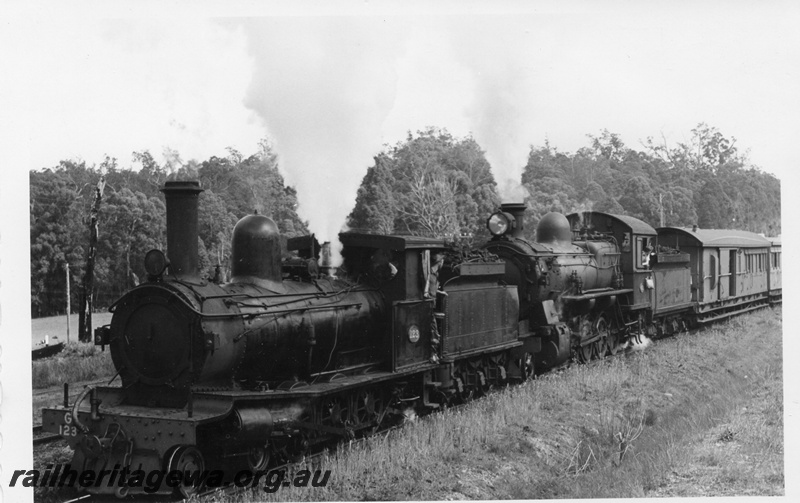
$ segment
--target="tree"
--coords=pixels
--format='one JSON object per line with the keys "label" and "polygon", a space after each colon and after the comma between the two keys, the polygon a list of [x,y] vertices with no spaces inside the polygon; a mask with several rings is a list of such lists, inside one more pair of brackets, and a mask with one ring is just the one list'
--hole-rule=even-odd
{"label": "tree", "polygon": [[[414,135],[409,134],[407,140],[387,149],[375,158],[375,165],[369,168],[360,186],[355,206],[348,219],[348,226],[372,232],[406,232],[429,235],[434,229],[451,234],[456,233],[475,235],[485,233],[483,221],[497,206],[496,184],[483,152],[472,137],[456,139],[444,129],[429,128]],[[427,204],[431,196],[440,198],[437,202],[443,214],[450,214],[450,207],[455,206],[455,229],[449,224],[433,224],[436,219],[427,207],[418,209],[418,204]],[[422,211],[428,212],[424,218],[412,216]],[[433,186],[424,187],[427,182]]]}
{"label": "tree", "polygon": [[729,163],[746,164],[746,158],[741,157],[735,145],[736,138],[727,138],[715,128],[701,122],[691,131],[692,135],[689,143],[678,143],[676,147],[670,148],[664,139],[660,143],[656,143],[651,136],[645,143],[646,148],[655,156],[667,162],[671,167],[680,171],[693,170],[705,171],[713,173],[720,167]]}
{"label": "tree", "polygon": [[361,230],[371,231],[382,234],[390,234],[394,232],[399,209],[397,199],[393,191],[393,186],[395,182],[390,169],[391,161],[385,153],[375,157],[375,165],[369,168],[358,190],[355,206],[348,220],[351,227]]}
{"label": "tree", "polygon": [[698,218],[694,204],[692,191],[688,189],[678,186],[674,186],[668,188],[660,193],[661,197],[661,205],[663,209],[665,224],[667,226],[690,227],[698,222]]}
{"label": "tree", "polygon": [[134,192],[126,187],[109,195],[104,206],[104,210],[100,215],[99,226],[101,230],[98,245],[98,256],[106,257],[102,277],[100,267],[97,271],[97,282],[103,286],[97,291],[98,304],[107,304],[147,276],[144,267],[144,255],[151,249],[166,250],[166,209],[163,201],[155,197],[148,197],[140,192]]}
{"label": "tree", "polygon": [[[70,265],[70,281],[78,285],[82,264],[85,259],[84,250],[81,244],[85,230],[80,217],[83,207],[81,198],[82,184],[70,175],[70,168],[77,167],[61,165],[58,169],[39,172],[31,172],[30,179],[31,203],[30,227],[31,251],[31,294],[32,312],[39,316],[47,316],[63,312],[64,301],[66,292],[66,281],[63,267],[65,263]],[[78,306],[78,288],[71,290],[71,305]]]}
{"label": "tree", "polygon": [[208,188],[200,196],[198,216],[198,231],[200,240],[207,255],[208,264],[203,264],[208,275],[213,277],[213,268],[218,264],[224,269],[223,273],[228,277],[231,248],[232,231],[237,221],[236,215],[228,211],[224,198]]}
{"label": "tree", "polygon": [[412,184],[408,193],[405,198],[406,205],[400,211],[400,218],[411,232],[415,234],[433,237],[451,237],[459,233],[458,210],[455,195],[457,191],[457,184],[449,180],[442,174],[433,174],[429,176],[422,175]]}
{"label": "tree", "polygon": [[592,140],[591,147],[594,151],[597,157],[602,157],[610,161],[617,162],[621,162],[627,148],[619,135],[608,131],[607,129],[603,129],[600,136],[586,135]]}
{"label": "tree", "polygon": [[625,189],[624,194],[620,197],[618,202],[624,209],[625,214],[638,218],[654,226],[658,226],[659,218],[659,206],[658,199],[647,179],[643,177],[636,177],[629,180],[625,185]]}

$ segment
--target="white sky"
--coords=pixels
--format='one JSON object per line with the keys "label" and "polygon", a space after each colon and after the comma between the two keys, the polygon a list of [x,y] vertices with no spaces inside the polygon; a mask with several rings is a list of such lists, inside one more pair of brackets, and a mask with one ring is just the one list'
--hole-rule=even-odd
{"label": "white sky", "polygon": [[[526,158],[528,144],[549,144],[569,153],[588,144],[587,134],[599,134],[603,128],[620,135],[629,147],[640,148],[640,139],[664,136],[669,144],[689,139],[690,130],[702,121],[737,139],[740,149],[749,149],[752,163],[788,182],[796,165],[800,127],[800,3],[793,1],[748,1],[397,2],[364,1],[354,2],[256,3],[118,2],[59,3],[6,1],[0,7],[0,136],[3,141],[0,194],[5,219],[23,222],[22,229],[3,226],[0,245],[27,240],[27,190],[27,170],[56,166],[59,160],[77,157],[95,165],[107,154],[129,167],[132,151],[148,149],[160,161],[164,148],[176,149],[184,160],[224,156],[229,145],[248,155],[256,152],[259,139],[271,135],[286,158],[307,165],[290,167],[289,182],[304,184],[302,170],[323,171],[314,161],[289,149],[325,152],[326,132],[346,117],[352,120],[333,136],[354,151],[334,156],[348,159],[347,186],[338,191],[340,201],[352,196],[372,157],[384,143],[392,144],[429,125],[444,127],[457,136],[473,132],[498,170],[495,177],[514,176]],[[312,188],[299,187],[301,203],[307,210],[319,196]],[[18,298],[4,298],[3,315],[8,313]],[[22,254],[20,282],[28,274]],[[307,144],[299,133],[308,130]],[[18,307],[27,311],[27,298]]]}
{"label": "white sky", "polygon": [[[782,178],[794,161],[793,141],[800,117],[796,83],[800,81],[800,37],[797,2],[513,2],[471,3],[462,11],[454,4],[434,10],[420,3],[417,10],[383,2],[339,2],[350,16],[336,26],[344,33],[352,26],[392,24],[398,29],[366,31],[358,43],[393,45],[386,62],[396,75],[391,81],[394,105],[379,114],[380,139],[391,144],[404,138],[406,131],[436,124],[460,136],[477,129],[470,110],[479,96],[482,78],[498,89],[497,101],[504,90],[519,116],[521,144],[543,145],[545,138],[564,152],[588,145],[587,136],[604,128],[620,134],[628,145],[638,149],[640,138],[665,136],[669,142],[686,140],[693,126],[705,121],[750,150],[753,163]],[[60,159],[77,157],[96,164],[108,153],[127,166],[134,150],[149,149],[158,159],[165,146],[177,150],[185,160],[224,154],[228,145],[248,154],[256,152],[258,140],[268,134],[264,119],[244,104],[257,62],[247,51],[247,35],[238,24],[199,17],[189,18],[177,6],[147,17],[141,10],[90,8],[61,11],[46,3],[50,8],[11,8],[11,16],[4,16],[3,45],[11,61],[3,66],[23,88],[4,121],[27,115],[29,163],[14,169],[53,167]],[[253,10],[243,9],[192,9],[192,15],[247,14]],[[326,13],[320,5],[281,11],[286,14]],[[250,20],[268,29],[286,18]],[[304,61],[294,61],[293,70],[302,69]],[[285,46],[274,58],[287,57]]]}

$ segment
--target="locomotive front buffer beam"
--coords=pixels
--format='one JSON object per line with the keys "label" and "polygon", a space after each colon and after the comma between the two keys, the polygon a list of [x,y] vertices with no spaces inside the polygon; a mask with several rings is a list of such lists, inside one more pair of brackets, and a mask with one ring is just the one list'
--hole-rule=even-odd
{"label": "locomotive front buffer beam", "polygon": [[[218,400],[195,401],[193,417],[188,417],[186,409],[174,409],[122,406],[122,388],[87,388],[74,403],[42,409],[42,431],[61,434],[75,453],[69,467],[79,474],[90,471],[94,474],[94,482],[87,489],[90,493],[124,497],[130,494],[172,494],[175,488],[165,483],[156,487],[136,478],[157,471],[202,471],[207,468],[197,446],[201,436],[197,431],[203,426],[236,417],[241,414],[230,414],[232,405]],[[246,435],[255,432],[259,437],[268,432],[244,424],[240,431]],[[185,496],[184,489],[190,494],[192,487],[178,487]]]}

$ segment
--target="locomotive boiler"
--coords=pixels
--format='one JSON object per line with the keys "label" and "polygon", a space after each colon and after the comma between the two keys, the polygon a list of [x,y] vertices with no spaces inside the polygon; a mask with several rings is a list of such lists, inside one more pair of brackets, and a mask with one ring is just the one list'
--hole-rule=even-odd
{"label": "locomotive boiler", "polygon": [[[167,255],[154,249],[144,257],[148,281],[126,293],[109,309],[114,313],[110,325],[96,329],[95,344],[108,346],[122,386],[87,387],[72,404],[66,392],[63,407],[43,410],[43,427],[65,432],[74,452],[72,467],[98,472],[115,468],[178,471],[200,471],[217,466],[240,466],[255,471],[266,469],[272,457],[303,450],[313,435],[322,441],[324,427],[343,433],[350,406],[357,406],[362,429],[376,422],[376,403],[385,398],[378,394],[364,394],[362,403],[354,405],[325,393],[339,390],[332,382],[380,364],[385,357],[382,337],[387,325],[385,295],[374,287],[323,276],[302,281],[284,280],[278,227],[264,215],[248,215],[233,228],[231,281],[221,285],[198,274],[198,197],[202,190],[197,182],[167,182],[163,190],[167,204]],[[143,490],[120,483],[115,487],[98,486],[91,491],[122,496]],[[178,488],[184,497],[195,492],[199,487],[185,483]],[[385,416],[388,402],[379,409]]]}
{"label": "locomotive boiler", "polygon": [[[197,197],[201,190],[196,182],[166,182],[168,248],[171,252],[171,262],[157,249],[144,257],[149,281],[127,293],[112,306],[113,317],[109,328],[99,336],[110,345],[112,358],[127,392],[126,403],[154,407],[185,407],[190,387],[230,386],[231,382],[244,389],[275,387],[286,381],[297,381],[347,366],[377,362],[374,337],[384,319],[383,300],[376,290],[326,278],[307,283],[282,280],[281,252],[278,226],[267,216],[251,215],[240,220],[234,228],[232,242],[232,277],[229,283],[222,285],[201,278],[197,271]],[[172,276],[165,281],[164,272],[168,266]],[[351,355],[350,361],[342,361],[344,355]]]}

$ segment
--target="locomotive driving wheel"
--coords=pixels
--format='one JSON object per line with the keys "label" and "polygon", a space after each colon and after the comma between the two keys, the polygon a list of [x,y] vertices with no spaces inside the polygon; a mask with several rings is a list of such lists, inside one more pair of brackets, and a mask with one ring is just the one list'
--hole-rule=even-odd
{"label": "locomotive driving wheel", "polygon": [[251,472],[257,472],[265,470],[269,464],[270,456],[268,447],[265,443],[264,445],[255,445],[250,447],[246,457],[247,465]]}
{"label": "locomotive driving wheel", "polygon": [[347,422],[349,413],[346,401],[344,397],[335,397],[330,399],[323,405],[322,412],[322,424],[330,426],[342,426]]}
{"label": "locomotive driving wheel", "polygon": [[358,392],[355,398],[355,418],[356,426],[362,426],[371,422],[376,416],[376,399],[372,391],[363,390]]}
{"label": "locomotive driving wheel", "polygon": [[601,337],[594,343],[595,349],[595,357],[602,360],[606,355],[609,349],[609,334],[608,323],[602,315],[595,323],[595,332]]}
{"label": "locomotive driving wheel", "polygon": [[597,359],[604,359],[606,355],[607,351],[607,342],[606,338],[601,338],[592,343],[594,356]]}
{"label": "locomotive driving wheel", "polygon": [[616,355],[619,350],[621,346],[619,333],[615,332],[610,332],[607,338],[607,342],[608,352],[611,355]]}
{"label": "locomotive driving wheel", "polygon": [[[205,463],[202,454],[197,447],[189,445],[177,446],[168,457],[167,468],[168,472],[175,470],[181,473],[191,472],[192,473],[202,473],[205,468]],[[187,483],[182,479],[180,485],[175,488],[179,495],[187,499],[198,492],[202,487],[191,483]]]}
{"label": "locomotive driving wheel", "polygon": [[535,368],[534,367],[533,356],[529,353],[525,352],[523,356],[519,361],[519,365],[521,374],[521,381],[523,382],[534,377]]}
{"label": "locomotive driving wheel", "polygon": [[594,352],[593,344],[590,343],[579,347],[576,351],[577,358],[580,363],[586,363],[590,361]]}

